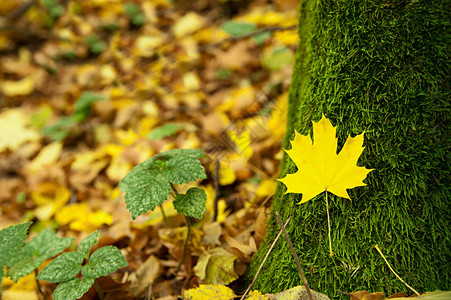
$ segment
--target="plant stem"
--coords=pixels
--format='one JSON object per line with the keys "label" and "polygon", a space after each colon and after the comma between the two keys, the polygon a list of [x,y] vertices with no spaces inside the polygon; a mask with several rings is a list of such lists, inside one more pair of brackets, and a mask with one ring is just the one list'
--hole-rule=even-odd
{"label": "plant stem", "polygon": [[175,195],[177,196],[179,194],[175,187],[176,186],[172,183],[170,183],[171,188]]}
{"label": "plant stem", "polygon": [[44,300],[48,300],[48,298],[44,292],[43,291],[40,284],[39,280],[37,279],[38,273],[37,269],[34,270],[35,275],[35,279],[37,287],[39,294],[41,294],[42,295]]}
{"label": "plant stem", "polygon": [[420,294],[414,289],[405,282],[401,278],[392,268],[385,257],[382,253],[377,244],[374,247],[379,253],[382,257],[388,266],[389,268],[396,277],[410,289],[418,296],[416,297],[420,297]]}
{"label": "plant stem", "polygon": [[284,234],[291,251],[294,258],[296,262],[297,267],[304,284],[308,296],[310,300],[313,300],[313,297],[309,287],[308,282],[301,267],[299,259],[295,251],[291,241],[288,235],[284,225],[277,211],[276,212],[276,217],[282,230]]}
{"label": "plant stem", "polygon": [[[242,296],[240,300],[243,300],[249,291],[256,280],[258,275],[262,268],[269,255],[279,238],[282,233],[282,230],[280,230],[277,236],[271,245],[256,273],[253,280],[245,292]],[[286,221],[284,225],[284,226],[288,226],[287,225],[291,219],[291,215]]]}
{"label": "plant stem", "polygon": [[165,223],[166,227],[169,227],[169,224],[163,208],[163,206],[161,203],[159,206],[161,210],[162,215],[164,223]]}
{"label": "plant stem", "polygon": [[218,210],[219,192],[219,172],[220,164],[218,159],[216,159],[215,162],[215,176],[214,183],[215,191],[214,208],[213,221],[214,223],[217,219]]}
{"label": "plant stem", "polygon": [[179,271],[182,264],[184,260],[187,247],[188,242],[189,240],[191,227],[191,223],[189,217],[187,216],[185,216],[185,218],[187,226],[187,233],[186,238],[184,242],[183,248],[182,255],[177,268],[176,270],[176,274]]}
{"label": "plant stem", "polygon": [[96,280],[94,280],[94,284],[95,288],[100,300],[104,300],[104,295],[98,284]]}
{"label": "plant stem", "polygon": [[325,191],[326,206],[327,212],[328,228],[329,244],[330,256],[333,256],[332,248],[331,237],[330,217],[329,216],[328,197],[327,189]]}

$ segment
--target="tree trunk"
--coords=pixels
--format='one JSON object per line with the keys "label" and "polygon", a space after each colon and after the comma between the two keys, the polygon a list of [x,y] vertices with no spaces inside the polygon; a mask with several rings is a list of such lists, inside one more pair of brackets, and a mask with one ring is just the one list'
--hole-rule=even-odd
{"label": "tree trunk", "polygon": [[[449,50],[450,7],[448,1],[395,1],[301,0],[299,31],[300,41],[295,63],[289,101],[289,113],[284,148],[288,148],[296,130],[303,134],[311,132],[312,120],[319,121],[323,112],[337,128],[339,149],[349,134],[353,136],[365,132],[365,148],[358,165],[376,169],[366,179],[367,186],[347,190],[353,202],[328,194],[334,256],[329,256],[328,232],[326,206],[323,193],[306,203],[299,204],[301,194],[285,194],[286,188],[279,182],[273,204],[266,237],[246,274],[249,284],[280,228],[274,214],[277,210],[284,222],[291,214],[292,218],[287,228],[311,288],[334,298],[340,298],[338,290],[349,292],[360,290],[383,291],[386,296],[396,292],[412,293],[391,271],[373,246],[377,244],[395,271],[411,286],[420,292],[451,289],[450,168],[449,164],[450,132],[449,72],[450,68]],[[266,262],[253,288],[261,291],[275,293],[302,284],[295,262],[282,235]],[[281,170],[281,178],[296,171],[294,163],[285,155]]]}

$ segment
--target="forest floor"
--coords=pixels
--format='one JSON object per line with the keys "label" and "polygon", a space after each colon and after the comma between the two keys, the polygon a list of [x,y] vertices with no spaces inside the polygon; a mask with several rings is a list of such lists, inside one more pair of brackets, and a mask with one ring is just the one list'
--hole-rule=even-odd
{"label": "forest floor", "polygon": [[[296,29],[298,0],[221,1],[117,0],[62,1],[7,0],[0,3],[0,228],[33,220],[31,236],[49,226],[61,236],[74,237],[76,244],[93,231],[99,229],[102,235],[99,246],[116,245],[128,261],[128,266],[98,281],[107,299],[175,299],[189,289],[204,283],[228,284],[237,291],[241,278],[264,236],[271,198],[275,191],[282,151],[282,139],[285,132],[288,92],[298,38]],[[194,183],[207,193],[207,208],[201,220],[193,220],[194,226],[182,268],[175,272],[182,253],[185,231],[184,218],[176,212],[170,199],[162,205],[169,222],[165,226],[160,209],[132,220],[118,183],[134,166],[163,151],[180,148],[201,148],[206,155],[201,159],[209,178]],[[36,283],[33,273],[15,283],[7,278],[2,281],[3,299],[38,299]],[[207,277],[201,266],[207,252],[210,261],[223,259],[228,262],[209,266]],[[41,281],[42,291],[50,297],[56,285]],[[217,248],[226,249],[227,257],[213,257]],[[82,299],[97,299],[93,287]],[[217,218],[213,218],[216,200],[218,209]],[[219,162],[219,177],[215,169],[215,161]],[[185,191],[189,186],[180,185],[180,190]]]}

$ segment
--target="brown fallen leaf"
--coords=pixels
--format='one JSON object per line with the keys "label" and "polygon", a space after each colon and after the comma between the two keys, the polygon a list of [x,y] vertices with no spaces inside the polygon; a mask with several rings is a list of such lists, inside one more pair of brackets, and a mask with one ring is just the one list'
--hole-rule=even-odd
{"label": "brown fallen leaf", "polygon": [[147,290],[149,286],[152,286],[153,282],[158,278],[161,273],[161,265],[157,257],[152,254],[134,273],[130,275],[130,279],[132,286],[131,291],[134,297],[139,297]]}
{"label": "brown fallen leaf", "polygon": [[369,293],[368,291],[364,290],[360,291],[358,291],[350,293],[351,297],[351,299],[349,300],[382,300],[385,298],[383,293],[381,292]]}

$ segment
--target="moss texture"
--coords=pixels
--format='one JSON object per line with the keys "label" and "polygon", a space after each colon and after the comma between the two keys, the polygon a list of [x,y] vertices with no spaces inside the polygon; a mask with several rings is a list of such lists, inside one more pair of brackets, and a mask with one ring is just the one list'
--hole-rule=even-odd
{"label": "moss texture", "polygon": [[[451,290],[450,161],[450,118],[449,79],[450,67],[449,50],[450,6],[444,1],[302,1],[300,9],[300,42],[295,64],[291,89],[287,132],[284,143],[286,149],[295,129],[304,134],[311,131],[311,120],[319,121],[322,111],[337,127],[340,148],[348,134],[355,135],[365,131],[365,149],[358,163],[374,170],[366,179],[367,186],[349,190],[352,201],[331,196],[329,203],[334,257],[329,257],[326,206],[323,194],[308,202],[297,206],[301,195],[285,193],[285,188],[280,182],[275,196],[272,211],[278,211],[284,221],[292,214],[292,219],[287,229],[298,254],[311,287],[333,298],[349,298],[339,295],[338,290],[349,292],[360,290],[383,291],[388,295],[397,292],[412,293],[391,272],[373,246],[377,243],[392,266],[405,281],[420,292],[438,289]],[[286,242],[282,237],[273,250],[254,286],[259,291],[276,293],[302,283]],[[248,271],[247,278],[250,282],[279,229],[273,214],[268,223],[268,233]],[[296,168],[290,159],[285,156],[280,176],[295,172]]]}

